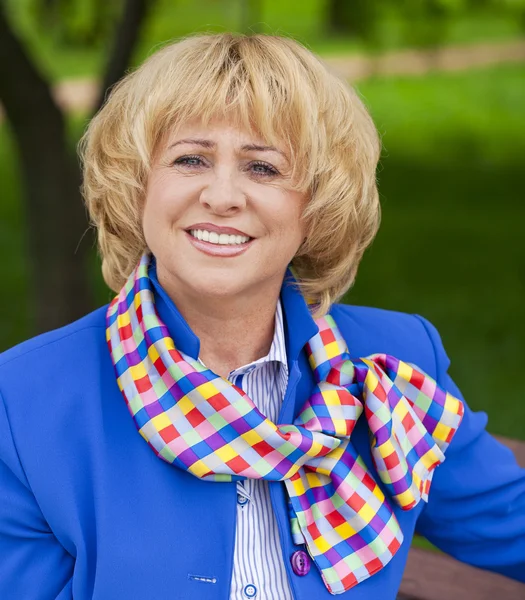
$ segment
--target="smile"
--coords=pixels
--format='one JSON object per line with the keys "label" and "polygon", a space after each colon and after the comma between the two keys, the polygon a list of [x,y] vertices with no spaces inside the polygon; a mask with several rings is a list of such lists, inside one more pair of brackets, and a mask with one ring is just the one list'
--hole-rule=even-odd
{"label": "smile", "polygon": [[251,238],[247,236],[237,235],[222,233],[220,234],[216,232],[212,231],[197,229],[193,229],[188,232],[193,238],[216,245],[224,245],[228,246],[245,244],[250,241]]}
{"label": "smile", "polygon": [[206,230],[194,229],[186,230],[187,240],[199,251],[209,256],[224,258],[239,256],[248,250],[255,241],[254,238],[233,234],[224,234]]}

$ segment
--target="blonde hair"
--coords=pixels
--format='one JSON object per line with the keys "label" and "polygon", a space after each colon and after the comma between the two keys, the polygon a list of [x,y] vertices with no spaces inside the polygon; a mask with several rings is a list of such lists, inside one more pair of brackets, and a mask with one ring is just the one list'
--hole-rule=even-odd
{"label": "blonde hair", "polygon": [[84,173],[83,193],[92,222],[97,227],[104,279],[110,288],[118,292],[146,249],[141,220],[142,205],[153,154],[164,133],[196,117],[206,122],[215,116],[231,113],[246,127],[256,130],[268,142],[286,144],[298,189],[308,190],[309,200],[303,216],[306,228],[306,239],[291,263],[303,293],[317,306],[316,315],[326,314],[332,304],[353,284],[361,257],[377,232],[380,216],[376,177],[380,145],[375,127],[364,105],[351,87],[329,71],[319,59],[296,41],[278,36],[222,33],[189,37],[166,46],[148,58],[138,69],[124,77],[113,89],[105,105],[92,120],[80,144]]}

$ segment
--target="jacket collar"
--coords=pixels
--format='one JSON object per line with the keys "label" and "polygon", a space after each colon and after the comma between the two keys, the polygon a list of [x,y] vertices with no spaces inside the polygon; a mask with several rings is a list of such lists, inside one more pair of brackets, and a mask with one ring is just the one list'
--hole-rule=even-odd
{"label": "jacket collar", "polygon": [[[281,291],[281,300],[284,316],[286,345],[288,362],[290,364],[298,358],[299,354],[308,340],[318,332],[318,328],[311,316],[310,312],[306,303],[296,284],[296,281],[290,270],[287,270]],[[158,280],[156,268],[156,262],[153,257],[149,269],[149,274],[153,287],[157,311],[161,319],[166,325],[177,349],[193,358],[198,359],[200,348],[200,341],[178,310],[176,306]]]}
{"label": "jacket collar", "polygon": [[285,335],[288,360],[289,364],[297,360],[300,353],[308,341],[319,332],[318,327],[312,317],[307,304],[297,285],[296,279],[288,268],[285,276],[281,290],[281,298],[285,319]]}

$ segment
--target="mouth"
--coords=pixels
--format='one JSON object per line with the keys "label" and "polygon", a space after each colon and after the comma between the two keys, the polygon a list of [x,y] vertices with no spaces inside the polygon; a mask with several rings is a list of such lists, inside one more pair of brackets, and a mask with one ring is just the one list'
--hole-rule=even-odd
{"label": "mouth", "polygon": [[208,255],[225,257],[236,256],[245,252],[251,245],[255,239],[238,230],[231,228],[225,228],[209,225],[211,224],[197,224],[185,230],[187,236],[194,247]]}
{"label": "mouth", "polygon": [[189,229],[191,230],[186,230],[189,235],[198,240],[211,244],[229,246],[242,245],[254,239],[245,235],[237,234],[219,233],[215,231],[210,231],[206,229]]}
{"label": "mouth", "polygon": [[222,227],[209,223],[196,223],[185,229],[193,238],[212,244],[231,246],[244,244],[254,239],[244,232],[230,227]]}

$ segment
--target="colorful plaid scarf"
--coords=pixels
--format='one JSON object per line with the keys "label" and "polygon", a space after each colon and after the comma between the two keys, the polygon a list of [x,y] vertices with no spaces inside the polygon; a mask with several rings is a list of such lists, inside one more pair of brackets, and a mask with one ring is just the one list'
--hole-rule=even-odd
{"label": "colorful plaid scarf", "polygon": [[229,482],[249,478],[284,481],[289,499],[292,532],[295,544],[305,543],[332,595],[344,592],[387,565],[404,539],[391,505],[351,442],[351,434],[363,410],[371,433],[371,451],[377,475],[393,501],[406,511],[427,499],[432,476],[462,419],[463,403],[440,388],[435,381],[415,367],[383,353],[352,361],[335,321],[329,316],[315,320],[320,330],[305,346],[317,385],[292,424],[275,424],[264,416],[242,390],[175,348],[172,338],[157,313],[148,269],[151,258],[145,254],[118,296],[110,304],[107,314],[107,339],[118,382],[140,434],[160,458],[206,481]]}

